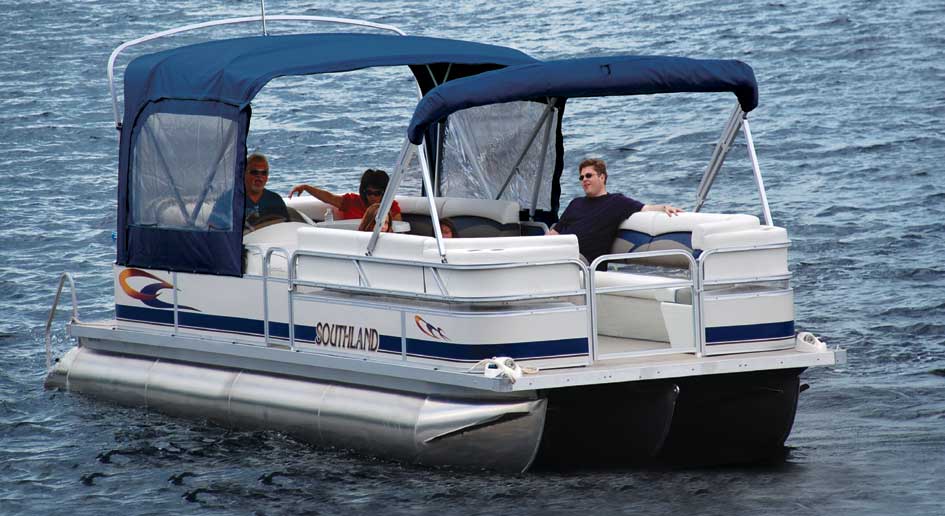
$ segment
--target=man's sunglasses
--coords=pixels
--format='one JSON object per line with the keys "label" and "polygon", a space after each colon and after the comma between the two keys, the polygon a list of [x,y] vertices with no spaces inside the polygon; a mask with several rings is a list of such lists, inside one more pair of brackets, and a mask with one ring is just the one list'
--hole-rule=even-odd
{"label": "man's sunglasses", "polygon": [[253,169],[249,169],[249,174],[253,176],[268,176],[269,172],[268,170]]}
{"label": "man's sunglasses", "polygon": [[385,193],[384,192],[383,190],[370,189],[366,189],[365,191],[365,195],[368,196],[381,196]]}
{"label": "man's sunglasses", "polygon": [[579,180],[583,181],[585,179],[589,179],[594,177],[596,175],[593,173],[589,173],[587,174],[579,175]]}

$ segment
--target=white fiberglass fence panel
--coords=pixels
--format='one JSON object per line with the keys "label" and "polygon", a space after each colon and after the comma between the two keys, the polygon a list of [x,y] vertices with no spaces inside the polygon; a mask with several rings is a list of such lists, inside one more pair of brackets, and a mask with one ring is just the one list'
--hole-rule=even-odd
{"label": "white fiberglass fence panel", "polygon": [[217,116],[168,113],[152,113],[142,125],[136,139],[132,164],[131,185],[131,225],[161,228],[206,231],[212,230],[225,231],[232,229],[232,212],[236,171],[238,122]]}

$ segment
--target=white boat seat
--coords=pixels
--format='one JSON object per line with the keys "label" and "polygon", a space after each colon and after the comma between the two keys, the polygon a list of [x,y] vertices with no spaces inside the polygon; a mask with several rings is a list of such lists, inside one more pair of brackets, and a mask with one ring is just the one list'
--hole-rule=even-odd
{"label": "white boat seat", "polygon": [[599,295],[637,298],[665,302],[691,304],[691,289],[687,287],[657,287],[661,284],[683,281],[682,279],[656,275],[606,271],[595,271],[595,288],[620,287],[633,287],[653,285],[653,289],[607,292]]}
{"label": "white boat seat", "polygon": [[704,250],[705,236],[720,232],[740,230],[759,227],[760,223],[757,217],[739,214],[683,213],[673,216],[669,216],[661,212],[637,212],[620,224],[617,237],[612,247],[612,253],[640,252],[660,250],[677,249],[689,251],[696,256]]}
{"label": "white boat seat", "polygon": [[[486,270],[442,270],[440,274],[449,294],[460,297],[486,297],[573,291],[583,288],[580,269],[574,264],[553,265]],[[574,235],[559,235],[539,238],[531,237],[463,238],[443,240],[449,264],[464,265],[541,262],[564,260],[580,260],[577,239]],[[424,250],[425,259],[439,259],[435,239],[429,238]]]}
{"label": "white boat seat", "polygon": [[[674,216],[669,216],[661,212],[637,212],[621,224],[611,250],[613,254],[665,250],[684,250],[697,258],[704,252],[717,249],[758,246],[773,244],[785,244],[789,242],[785,228],[760,225],[758,217],[741,214],[683,213]],[[711,279],[787,274],[787,249],[775,249],[746,253],[719,253],[706,263],[706,278]],[[632,261],[632,263],[672,267],[688,267],[688,262],[682,257],[658,257]]]}
{"label": "white boat seat", "polygon": [[205,228],[213,210],[213,204],[206,202],[202,204],[193,225],[189,224],[189,220],[196,204],[195,202],[189,202],[185,203],[186,215],[181,211],[179,204],[168,199],[166,199],[157,210],[156,221],[159,227],[178,228],[190,227]]}
{"label": "white boat seat", "polygon": [[290,198],[283,197],[283,200],[288,208],[294,209],[304,214],[314,221],[325,221],[326,212],[330,209],[333,213],[333,219],[340,219],[340,211],[314,197],[307,195],[303,195]]}
{"label": "white boat seat", "polygon": [[[520,236],[519,214],[520,210],[519,204],[513,201],[442,197],[436,197],[435,201],[439,218],[451,218],[461,238],[477,238],[507,236]],[[403,220],[410,222],[412,235],[433,236],[428,199],[424,197],[415,197],[397,196],[397,200],[401,207]]]}
{"label": "white boat seat", "polygon": [[[300,227],[312,227],[305,222],[288,222],[270,225],[244,235],[243,242],[245,250],[245,274],[254,275],[262,275],[263,258],[268,249],[274,247],[284,248],[290,255],[297,247],[297,233]],[[270,260],[270,274],[274,276],[285,277],[287,273],[287,260],[280,254],[273,254]]]}
{"label": "white boat seat", "polygon": [[[406,292],[443,294],[439,287],[441,281],[449,296],[473,298],[571,291],[582,288],[580,269],[572,264],[485,270],[439,270],[440,283],[429,268],[416,266],[372,263],[364,261],[362,267],[371,287]],[[577,240],[572,234],[540,238],[528,237],[485,238],[478,239],[462,238],[444,240],[448,263],[460,265],[476,265],[522,263],[556,260],[577,260],[579,255]],[[298,228],[298,249],[350,255],[354,257],[364,257],[371,233],[313,227]],[[442,263],[435,238],[412,235],[381,233],[373,257],[416,261],[433,264]],[[300,260],[299,275],[300,279],[359,287],[360,278],[352,260],[307,257]]]}
{"label": "white boat seat", "polygon": [[[437,197],[435,201],[438,214],[441,218],[449,218],[454,222],[461,237],[474,238],[504,236],[520,236],[519,216],[520,210],[519,204],[513,201],[463,198]],[[428,199],[424,197],[408,196],[395,196],[400,207],[402,219],[411,225],[410,235],[433,236]],[[324,221],[327,210],[331,209],[335,220],[340,219],[340,212],[329,205],[311,196],[305,195],[290,199],[283,198],[287,206],[304,214],[314,221]]]}

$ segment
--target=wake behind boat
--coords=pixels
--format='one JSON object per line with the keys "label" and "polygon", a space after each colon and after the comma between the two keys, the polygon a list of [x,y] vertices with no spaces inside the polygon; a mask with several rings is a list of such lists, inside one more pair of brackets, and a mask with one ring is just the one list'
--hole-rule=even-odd
{"label": "wake behind boat", "polygon": [[[540,62],[514,49],[453,40],[407,36],[395,28],[353,20],[284,17],[376,28],[396,34],[339,33],[262,36],[212,41],[137,57],[126,68],[120,129],[117,260],[114,269],[116,319],[81,323],[75,311],[68,330],[79,342],[51,367],[46,385],[179,415],[209,418],[227,425],[278,429],[312,442],[423,464],[524,471],[534,464],[634,463],[668,459],[726,462],[757,459],[780,449],[791,431],[804,368],[845,362],[845,352],[796,333],[785,229],[773,226],[746,116],[757,104],[757,87],[751,68],[737,61],[631,56]],[[379,66],[410,66],[421,97],[381,204],[374,232],[355,231],[350,221],[330,220],[331,207],[311,197],[288,199],[289,219],[244,233],[243,181],[253,98],[274,77],[334,73]],[[567,99],[681,92],[732,92],[738,99],[697,193],[696,211],[670,218],[660,213],[637,213],[624,222],[609,254],[585,264],[574,235],[545,235],[558,215],[564,147],[562,126]],[[698,212],[739,130],[744,133],[765,217]],[[405,222],[398,233],[381,233],[381,223],[396,198]],[[420,175],[423,196],[397,195],[406,174]],[[463,238],[443,239],[439,220],[449,216]],[[109,78],[117,54],[148,37],[120,46],[110,59]],[[225,223],[210,221],[225,206]],[[248,17],[214,24],[263,21]]]}

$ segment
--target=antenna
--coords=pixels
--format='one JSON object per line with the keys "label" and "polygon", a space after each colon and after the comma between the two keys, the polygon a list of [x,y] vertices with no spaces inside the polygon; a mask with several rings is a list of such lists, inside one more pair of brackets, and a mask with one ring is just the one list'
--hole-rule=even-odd
{"label": "antenna", "polygon": [[265,0],[260,0],[261,18],[262,25],[263,29],[263,35],[268,37],[268,32],[266,22],[265,4]]}

